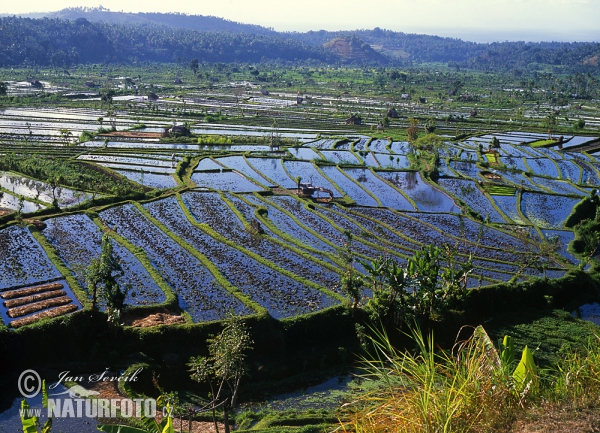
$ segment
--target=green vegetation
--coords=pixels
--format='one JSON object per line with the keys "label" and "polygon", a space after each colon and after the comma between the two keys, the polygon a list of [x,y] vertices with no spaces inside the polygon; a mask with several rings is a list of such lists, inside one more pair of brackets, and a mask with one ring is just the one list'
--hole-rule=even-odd
{"label": "green vegetation", "polygon": [[505,185],[484,184],[482,188],[491,195],[506,196],[514,196],[516,192],[516,188],[511,186]]}
{"label": "green vegetation", "polygon": [[[38,129],[17,113],[21,127],[6,131],[0,144],[0,168],[48,183],[51,198],[46,202],[3,186],[0,199],[15,197],[15,212],[1,217],[2,230],[29,223],[34,237],[83,304],[83,312],[14,329],[0,326],[0,346],[9,368],[17,369],[26,361],[41,365],[80,361],[90,368],[108,365],[126,369],[142,360],[173,391],[180,391],[181,406],[203,403],[210,415],[178,412],[207,421],[235,423],[242,432],[321,432],[325,430],[381,431],[381,426],[410,431],[487,431],[509,425],[537,405],[595,407],[597,396],[597,328],[568,315],[575,306],[597,298],[598,266],[594,257],[600,239],[598,200],[594,192],[579,203],[563,225],[559,198],[586,195],[600,174],[596,157],[583,153],[567,159],[554,149],[556,140],[539,137],[595,133],[598,116],[598,69],[581,63],[597,49],[589,44],[507,43],[492,46],[373,30],[360,31],[350,41],[368,56],[365,43],[383,42],[403,41],[407,59],[357,65],[350,55],[346,67],[319,45],[341,35],[325,32],[290,35],[164,31],[157,27],[49,19],[39,26],[31,39],[14,42],[20,48],[3,57],[13,68],[0,69],[0,103],[16,112],[33,110],[45,127]],[[44,219],[64,215],[56,205],[61,185],[94,194],[86,212],[104,233],[101,257],[111,257],[109,238],[131,251],[166,295],[164,303],[128,306],[122,313],[132,319],[182,314],[184,320],[142,328],[110,326],[89,299],[42,230]],[[244,330],[231,321],[194,323],[165,277],[163,264],[100,219],[98,212],[124,201],[206,269],[224,289],[256,313],[244,317]],[[151,215],[140,199],[164,199],[174,194],[184,214],[182,225],[233,252],[340,302],[331,308],[278,320],[229,281],[231,274]],[[346,409],[232,411],[240,399],[263,399],[284,381],[283,390],[358,366],[354,355],[369,340],[373,349],[365,355],[368,377],[361,385],[372,392],[345,395]],[[194,187],[191,175],[200,162],[213,177],[234,178],[260,157],[260,163],[272,162],[273,172],[253,167],[272,181],[249,180],[265,189],[259,193],[228,193],[229,183],[214,194],[228,206],[259,247],[241,246],[191,213],[182,196]],[[337,164],[342,174],[332,204],[299,198],[275,180],[276,170],[296,183],[312,181],[309,174],[294,173],[284,163],[293,159],[312,161],[306,173],[325,173],[324,149],[353,152],[360,164]],[[344,166],[368,168],[406,198],[415,207],[408,212],[387,208],[380,194],[344,172]],[[99,259],[90,268],[91,287],[115,288],[118,263],[103,270]],[[454,196],[464,215],[456,216],[451,199],[437,210],[426,193],[452,196],[437,179],[462,181]],[[292,255],[304,277],[278,263],[279,255],[262,255],[261,244]],[[380,207],[361,206],[344,188],[344,179],[363,189]],[[547,191],[548,208],[533,216],[522,198]],[[489,336],[480,327],[451,350],[456,332],[466,323],[484,323]],[[55,110],[60,114],[82,113],[77,128],[43,116]],[[31,31],[31,21],[2,17],[3,29]],[[559,175],[556,182],[534,164],[548,155]],[[163,128],[179,124],[198,135],[162,137]],[[557,215],[552,239],[540,222],[544,212]],[[148,376],[143,385],[132,384],[125,392],[153,394]],[[67,50],[58,34],[76,35],[75,50]],[[110,309],[119,310],[120,290],[108,291]],[[416,322],[424,328],[410,340],[397,329],[406,330]],[[340,278],[329,285],[315,282],[324,272]],[[0,52],[7,52],[12,34],[2,31]],[[25,202],[49,207],[27,214]],[[567,254],[557,240],[567,243],[571,232],[576,234]],[[363,120],[361,125],[344,124],[352,113]],[[239,157],[228,167],[218,156]],[[26,356],[34,350],[46,356],[32,360]],[[385,167],[390,161],[405,165],[399,170]],[[139,175],[136,183],[116,172]],[[194,376],[192,381],[184,367],[189,359]],[[539,150],[517,142],[521,140],[541,145]],[[501,156],[482,152],[490,144]],[[525,345],[530,353],[518,368]],[[298,297],[301,308],[313,301]],[[499,175],[483,181],[482,172]],[[387,334],[376,335],[382,323]],[[509,69],[518,58],[520,69]],[[44,41],[57,40],[41,50]],[[397,116],[387,116],[392,105]]]}
{"label": "green vegetation", "polygon": [[67,161],[57,158],[45,158],[38,155],[18,155],[10,153],[0,160],[0,170],[13,171],[38,179],[46,181],[55,189],[62,185],[88,191],[121,196],[143,191],[143,188],[110,171],[104,170],[98,166],[76,161]]}
{"label": "green vegetation", "polygon": [[99,258],[93,259],[86,271],[86,280],[92,296],[92,309],[97,308],[97,293],[98,287],[100,284],[102,298],[106,301],[107,307],[108,320],[115,326],[120,326],[121,314],[129,287],[120,288],[116,278],[123,274],[123,269],[114,254],[110,238],[106,233],[102,238],[101,253]]}
{"label": "green vegetation", "polygon": [[[374,391],[359,394],[343,416],[343,430],[362,433],[392,430],[407,432],[439,431],[448,432],[479,431],[502,431],[516,419],[523,418],[526,411],[543,405],[550,413],[582,407],[597,406],[600,389],[598,362],[600,355],[597,341],[592,340],[583,351],[566,351],[563,358],[550,370],[538,370],[534,363],[534,356],[528,346],[524,346],[521,357],[517,355],[512,337],[506,334],[497,349],[483,327],[479,326],[471,331],[472,336],[459,340],[451,352],[437,350],[433,335],[424,336],[418,328],[410,334],[415,347],[414,352],[400,350],[394,347],[385,333],[378,332],[371,340],[373,357],[364,357],[365,380],[375,382]],[[549,409],[548,404],[556,405]]]}
{"label": "green vegetation", "polygon": [[246,351],[251,350],[253,342],[245,325],[239,318],[232,316],[225,321],[225,325],[220,334],[208,341],[209,357],[192,357],[188,365],[192,379],[199,382],[207,381],[210,385],[211,393],[209,397],[210,401],[205,405],[206,409],[211,411],[216,432],[218,430],[215,412],[218,407],[222,409],[225,433],[230,433],[229,415],[237,406],[242,377],[248,373],[248,367],[246,363]]}

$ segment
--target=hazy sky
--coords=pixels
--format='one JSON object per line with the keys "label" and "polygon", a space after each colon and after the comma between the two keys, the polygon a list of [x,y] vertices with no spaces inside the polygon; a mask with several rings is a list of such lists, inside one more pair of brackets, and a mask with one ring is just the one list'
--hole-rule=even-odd
{"label": "hazy sky", "polygon": [[0,13],[9,14],[56,11],[68,7],[82,6],[95,7],[100,5],[113,11],[136,12],[177,12],[200,15],[211,15],[239,22],[262,25],[280,31],[337,30],[370,29],[375,27],[410,33],[424,33],[485,42],[491,41],[520,40],[600,41],[600,0],[384,0],[373,2],[360,0],[303,0],[297,1],[269,0],[101,0],[29,0],[21,2],[6,0],[1,0]]}

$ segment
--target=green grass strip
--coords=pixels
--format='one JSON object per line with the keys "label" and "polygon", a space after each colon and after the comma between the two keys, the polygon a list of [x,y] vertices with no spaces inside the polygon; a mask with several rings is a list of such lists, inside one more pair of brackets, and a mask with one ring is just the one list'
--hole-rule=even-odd
{"label": "green grass strip", "polygon": [[[362,243],[383,253],[387,253],[395,255],[402,258],[409,258],[405,255],[394,251],[384,249],[383,247],[377,244],[370,241],[362,236],[356,236],[360,241]],[[305,208],[319,218],[323,220],[332,227],[340,232],[340,237],[344,237],[343,236],[345,229],[336,224],[335,222],[323,214],[315,212],[309,207],[304,203]],[[348,219],[345,215],[332,209],[328,209],[323,207],[319,205],[312,205],[315,207],[330,212],[334,213],[342,218]],[[367,233],[369,232],[362,226],[352,219],[349,219],[350,222],[358,227],[362,232]],[[388,244],[392,245],[394,244],[387,241],[382,241]]]}
{"label": "green grass strip", "polygon": [[492,206],[502,217],[508,223],[514,223],[497,205],[491,196],[486,190],[486,189],[479,185],[478,182],[475,182],[476,188],[478,188],[484,196]]}
{"label": "green grass strip", "polygon": [[522,202],[523,192],[519,190],[518,192],[517,199],[517,212],[519,216],[525,223],[530,225],[533,227],[538,227],[534,224],[527,218],[522,210]]}
{"label": "green grass strip", "polygon": [[132,253],[136,257],[165,295],[165,300],[163,303],[146,306],[128,306],[133,311],[152,309],[159,307],[180,310],[177,294],[164,279],[160,273],[153,265],[143,249],[136,246],[128,240],[111,229],[100,219],[98,215],[88,215],[94,223],[99,227],[101,231],[109,235],[115,241]]}
{"label": "green grass strip", "polygon": [[498,162],[497,158],[496,157],[493,153],[485,153],[483,154],[486,160],[490,163],[494,163]]}
{"label": "green grass strip", "polygon": [[[579,170],[579,176],[577,180],[577,185],[582,185],[583,181],[583,169],[579,164],[578,165],[576,160],[571,160],[570,162],[576,166]],[[562,174],[562,169],[561,171],[561,176]]]}
{"label": "green grass strip", "polygon": [[352,200],[343,189],[342,189],[333,181],[328,177],[325,174],[318,165],[313,162],[312,164],[319,173],[320,174],[331,183],[334,187],[342,196],[347,197],[351,200]]}
{"label": "green grass strip", "polygon": [[82,305],[84,310],[90,310],[92,305],[87,292],[80,285],[69,269],[58,255],[56,251],[41,232],[33,225],[29,225],[28,228],[32,235],[40,245],[50,260],[68,283],[71,289]]}
{"label": "green grass strip", "polygon": [[[388,181],[378,176],[376,171],[371,167],[370,166],[370,170],[376,178],[383,182],[389,186],[403,196],[413,207],[415,211],[419,210],[417,205],[415,201],[403,191],[398,187],[391,182]],[[425,176],[420,175],[420,176],[423,181],[424,177]]]}
{"label": "green grass strip", "polygon": [[[245,305],[255,310],[259,315],[267,315],[267,310],[254,301],[246,295],[238,288],[229,282],[223,275],[215,264],[203,254],[184,241],[178,236],[170,230],[161,222],[155,218],[139,203],[134,203],[137,209],[149,220],[181,247],[201,262],[209,271],[223,288]],[[181,195],[177,193],[177,199],[183,211],[190,222],[195,226],[199,228],[200,224],[195,221],[182,200]]]}
{"label": "green grass strip", "polygon": [[[262,208],[267,211],[267,216],[265,217],[261,212],[261,208],[256,208],[255,215],[259,221],[263,223],[272,231],[291,244],[298,246],[292,248],[295,250],[306,250],[314,254],[324,256],[336,263],[341,267],[345,266],[343,261],[338,256],[322,250],[313,247],[302,242],[282,231],[268,218],[268,209],[266,208]],[[320,240],[336,249],[340,249],[338,247],[320,236],[316,232],[312,231],[307,227],[302,224],[288,211],[280,207],[274,203],[265,203],[265,205],[269,205],[284,213],[294,220],[296,224]],[[254,206],[242,196],[237,196],[242,200],[246,201],[249,205]],[[275,238],[271,238],[278,242],[282,242]]]}
{"label": "green grass strip", "polygon": [[[229,169],[236,173],[237,173],[250,182],[264,189],[268,190],[269,186],[266,185],[261,183],[257,180],[246,175],[240,171],[233,169],[231,169],[224,164],[219,161],[218,161],[211,156],[210,158],[217,164],[223,167],[224,168]],[[245,161],[245,155],[227,155],[230,156],[241,156]]]}
{"label": "green grass strip", "polygon": [[553,144],[557,144],[557,141],[554,139],[548,139],[544,140],[540,140],[529,143],[529,146],[533,148],[540,147],[544,147],[549,146]]}
{"label": "green grass strip", "polygon": [[[330,270],[339,274],[341,269],[326,262],[318,260],[317,258],[303,250],[295,247],[294,245],[266,234],[259,234],[258,236],[267,240],[267,241],[275,243],[299,255],[305,259],[327,268]],[[236,215],[246,229],[246,230],[250,232],[250,224],[242,214],[229,199],[221,193],[221,198],[230,208]],[[257,219],[260,217],[260,213],[259,209],[256,209],[254,214]],[[312,249],[319,254],[318,250]],[[279,230],[275,232],[279,235]],[[240,196],[235,196],[240,199]],[[289,238],[293,239],[290,235]]]}
{"label": "green grass strip", "polygon": [[[249,165],[248,166],[256,172],[263,178],[268,182],[273,185],[281,186],[279,184],[271,179],[267,176],[263,172],[259,170],[251,164],[247,156],[245,154],[243,157],[245,162]],[[264,158],[267,159],[272,159],[270,158]]]}
{"label": "green grass strip", "polygon": [[340,295],[292,272],[282,268],[276,264],[265,258],[226,238],[211,228],[208,224],[202,223],[198,223],[186,207],[180,194],[177,195],[179,204],[184,210],[186,216],[192,225],[200,229],[213,238],[218,241],[241,252],[247,256],[272,269],[279,273],[295,280],[303,284],[308,287],[312,288],[328,295],[342,302],[348,301]]}

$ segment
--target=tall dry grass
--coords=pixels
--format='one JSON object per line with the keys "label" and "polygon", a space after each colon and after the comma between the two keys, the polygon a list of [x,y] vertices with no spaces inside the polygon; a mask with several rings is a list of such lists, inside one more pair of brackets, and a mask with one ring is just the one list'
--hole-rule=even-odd
{"label": "tall dry grass", "polygon": [[530,382],[525,389],[517,390],[512,375],[512,369],[504,367],[497,351],[483,328],[477,327],[470,339],[456,344],[451,352],[436,350],[433,337],[424,337],[418,329],[410,335],[416,346],[415,351],[398,350],[392,346],[384,332],[375,332],[372,341],[375,355],[370,359],[364,359],[365,380],[378,382],[379,386],[376,390],[362,394],[353,402],[345,406],[345,419],[339,431],[362,433],[397,432],[417,433],[482,432],[495,431],[511,422],[516,411],[523,407],[526,397],[533,395],[535,391]]}
{"label": "tall dry grass", "polygon": [[563,361],[559,363],[553,375],[552,387],[548,391],[547,399],[554,403],[568,404],[576,408],[597,407],[600,405],[600,339],[597,335],[593,340],[588,343],[585,351],[575,351],[568,354]]}

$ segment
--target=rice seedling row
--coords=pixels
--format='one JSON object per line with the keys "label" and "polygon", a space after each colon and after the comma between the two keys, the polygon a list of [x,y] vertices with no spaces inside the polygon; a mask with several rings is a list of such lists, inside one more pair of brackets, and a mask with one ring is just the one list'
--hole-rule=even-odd
{"label": "rice seedling row", "polygon": [[311,161],[319,158],[319,154],[311,148],[301,147],[296,148],[288,148],[287,151],[294,157],[301,160]]}
{"label": "rice seedling row", "polygon": [[221,171],[223,169],[222,165],[219,164],[209,157],[208,157],[201,159],[195,169],[195,171],[217,170]]}
{"label": "rice seedling row", "polygon": [[32,285],[57,279],[62,276],[50,260],[43,249],[27,229],[16,226],[11,226],[0,231],[0,265],[0,290],[27,285]]}
{"label": "rice seedling row", "polygon": [[191,180],[198,186],[218,190],[237,192],[250,192],[263,190],[263,188],[250,181],[241,174],[234,171],[226,171],[218,173],[210,172],[194,172],[191,177]]}
{"label": "rice seedling row", "polygon": [[320,291],[307,286],[269,267],[234,248],[218,241],[203,230],[191,224],[186,217],[183,210],[178,206],[160,207],[160,201],[145,205],[148,212],[189,245],[205,254],[218,268],[220,273],[232,284],[264,308],[275,318],[289,317],[314,311],[333,305],[338,302]]}
{"label": "rice seedling row", "polygon": [[578,203],[581,199],[556,195],[533,193],[523,193],[521,200],[521,208],[528,220],[541,228],[552,229],[557,229],[562,227],[563,223],[570,213],[574,205]]}
{"label": "rice seedling row", "polygon": [[268,181],[257,172],[253,168],[249,166],[247,162],[243,156],[229,156],[215,159],[216,162],[243,174],[243,175],[252,180],[256,183],[260,185],[272,186],[274,185],[267,185]]}
{"label": "rice seedling row", "polygon": [[525,164],[524,158],[516,157],[502,157],[501,160],[509,169],[516,170],[524,172],[528,172],[530,171],[529,167]]}
{"label": "rice seedling row", "polygon": [[341,195],[330,181],[322,175],[312,163],[299,161],[284,161],[284,168],[292,179],[301,178],[301,183],[312,183],[313,186],[319,186],[332,191],[334,197],[341,197]]}
{"label": "rice seedling row", "polygon": [[347,150],[324,150],[319,153],[324,157],[326,161],[335,163],[336,164],[357,165],[362,163],[353,153]]}
{"label": "rice seedling row", "polygon": [[315,141],[307,143],[303,146],[315,147],[313,148],[322,149],[331,149],[335,143],[335,139],[320,139]]}
{"label": "rice seedling row", "polygon": [[382,168],[400,170],[404,170],[409,169],[411,164],[407,157],[403,155],[394,155],[387,153],[386,154],[380,153],[372,153],[373,156]]}
{"label": "rice seedling row", "polygon": [[502,155],[511,156],[517,158],[523,158],[521,157],[530,158],[535,156],[539,156],[531,148],[527,148],[520,146],[512,144],[506,144],[502,143],[501,148],[497,150],[499,150]]}
{"label": "rice seedling row", "polygon": [[516,193],[511,196],[492,195],[492,199],[501,211],[516,224],[526,225],[530,223],[526,219],[522,218],[517,209],[519,196]]}
{"label": "rice seedling row", "polygon": [[[305,208],[305,203],[292,197],[282,196],[274,196],[264,200],[271,202],[289,212],[293,215],[295,219],[301,222],[337,248],[343,248],[345,240],[343,233],[339,230],[335,229],[331,224],[327,222],[314,213]],[[373,249],[359,241],[353,243],[355,251],[367,257],[371,257],[379,255],[376,251],[373,255]]]}
{"label": "rice seedling row", "polygon": [[494,222],[505,222],[505,220],[492,205],[488,199],[474,182],[470,180],[446,178],[438,178],[438,184],[447,191],[456,196],[487,220]]}
{"label": "rice seedling row", "polygon": [[528,171],[538,176],[548,176],[554,178],[559,178],[560,176],[559,170],[556,164],[552,159],[542,158],[526,158],[525,161],[526,164],[529,169]]}
{"label": "rice seedling row", "polygon": [[169,160],[165,158],[146,158],[116,155],[94,154],[86,154],[78,157],[77,159],[100,163],[126,164],[129,165],[146,166],[154,168],[165,168],[174,170],[177,162],[180,158]]}
{"label": "rice seedling row", "polygon": [[411,152],[412,151],[412,147],[410,143],[405,141],[403,142],[392,142],[390,146],[390,152],[397,155],[405,155]]}
{"label": "rice seedling row", "polygon": [[548,191],[555,194],[572,195],[579,196],[581,197],[587,195],[588,193],[564,181],[539,177],[536,176],[531,178],[533,182],[534,182],[544,188]]}
{"label": "rice seedling row", "polygon": [[407,210],[411,211],[416,209],[401,193],[383,181],[378,177],[369,169],[347,168],[343,171],[362,185],[364,189],[370,192],[378,198],[382,206],[393,208],[399,210]]}
{"label": "rice seedling row", "polygon": [[283,167],[283,161],[279,158],[246,158],[249,165],[269,181],[284,188],[293,188],[297,187],[297,183],[289,177]]}
{"label": "rice seedling row", "polygon": [[174,177],[169,174],[161,174],[151,173],[135,170],[134,171],[128,170],[114,170],[114,171],[139,184],[152,188],[161,189],[165,189],[177,187],[178,184]]}
{"label": "rice seedling row", "polygon": [[369,142],[368,147],[372,152],[385,153],[389,153],[388,150],[388,146],[390,145],[390,141],[385,139],[374,139]]}
{"label": "rice seedling row", "polygon": [[355,150],[359,151],[361,150],[365,150],[371,139],[371,137],[360,137],[357,141],[353,142],[351,146],[351,150]]}
{"label": "rice seedling row", "polygon": [[570,264],[576,264],[580,261],[575,257],[568,251],[568,247],[569,243],[573,241],[574,237],[574,233],[572,231],[560,230],[550,230],[542,229],[541,232],[544,237],[546,241],[552,244],[556,250],[556,252],[566,259]]}
{"label": "rice seedling row", "polygon": [[258,207],[266,208],[267,212],[266,218],[277,227],[278,230],[291,236],[296,240],[296,245],[301,247],[305,244],[312,249],[320,250],[329,253],[337,254],[337,250],[331,245],[325,242],[301,226],[293,217],[276,207],[274,202],[258,200],[255,196],[250,195],[244,197],[249,201]]}
{"label": "rice seedling row", "polygon": [[[41,232],[77,280],[81,287],[87,287],[86,278],[86,270],[93,260],[100,256],[101,250],[102,232],[85,214],[75,214],[63,217],[59,217],[46,220],[46,228]],[[117,242],[112,241],[113,250],[124,272],[117,280],[121,288],[128,288],[125,304],[134,306],[139,305],[159,304],[165,301],[165,295],[140,262],[132,253]],[[100,306],[105,307],[103,300],[98,296]]]}
{"label": "rice seedling row", "polygon": [[470,179],[477,179],[479,175],[480,169],[474,162],[470,162],[460,160],[456,161],[450,161],[450,168],[455,172],[458,177],[464,177]]}
{"label": "rice seedling row", "polygon": [[445,233],[451,234],[466,241],[469,240],[484,247],[499,250],[505,250],[509,249],[519,252],[525,252],[531,250],[531,244],[526,241],[497,229],[472,220],[466,217],[449,214],[418,213],[413,216],[419,220],[430,224]]}
{"label": "rice seedling row", "polygon": [[496,170],[496,174],[500,175],[508,182],[517,188],[525,189],[533,191],[539,191],[548,192],[542,187],[532,182],[531,177],[527,176],[520,172],[517,173],[507,170],[498,169],[500,170]]}
{"label": "rice seedling row", "polygon": [[379,206],[380,204],[377,199],[346,175],[344,173],[341,169],[336,166],[324,166],[320,168],[326,176],[341,189],[355,202],[360,205],[367,206]]}
{"label": "rice seedling row", "polygon": [[[306,259],[291,250],[284,248],[279,244],[269,241],[257,233],[252,235],[217,193],[203,193],[191,192],[183,195],[183,200],[190,212],[198,222],[206,223],[216,232],[229,240],[293,273],[312,281],[323,287],[331,289],[339,283],[339,275],[317,263]],[[169,199],[165,199],[158,203],[166,203]],[[250,221],[256,220],[253,217]]]}
{"label": "rice seedling row", "polygon": [[303,229],[290,217],[278,209],[259,200],[253,195],[244,195],[244,200],[239,196],[227,193],[223,193],[224,198],[229,201],[242,216],[246,225],[248,221],[255,221],[261,223],[260,228],[266,236],[269,236],[269,240],[296,251],[304,257],[309,256],[310,259],[320,264],[325,264],[330,265],[329,269],[336,268],[334,272],[338,272],[340,265],[331,259],[332,254],[328,254],[327,248],[330,252],[335,252],[335,249],[314,236],[312,237],[322,246],[319,248],[312,247],[307,243],[302,242],[292,234],[281,230],[270,221],[269,214],[262,213],[257,216],[256,212],[258,209],[275,212],[279,212],[293,222],[294,227],[312,236],[310,233]]}
{"label": "rice seedling row", "polygon": [[181,308],[188,312],[195,322],[215,320],[224,318],[228,312],[233,310],[238,314],[252,314],[251,310],[221,287],[212,274],[194,257],[173,240],[146,219],[133,205],[129,204],[111,208],[100,213],[100,217],[108,226],[137,247],[145,251],[153,266],[158,270],[178,296]]}
{"label": "rice seedling row", "polygon": [[[357,213],[349,212],[342,208],[336,207],[337,208],[318,206],[313,211],[327,220],[331,221],[336,225],[345,231],[352,233],[355,239],[364,243],[368,242],[376,256],[383,255],[394,252],[404,256],[412,255],[418,247],[413,243],[405,239],[382,226],[371,222],[367,218],[363,218]],[[362,225],[363,222],[368,225]]]}
{"label": "rice seedling row", "polygon": [[600,175],[598,171],[594,169],[591,163],[579,160],[578,159],[577,164],[581,167],[582,171],[581,185],[592,186],[600,184]]}

